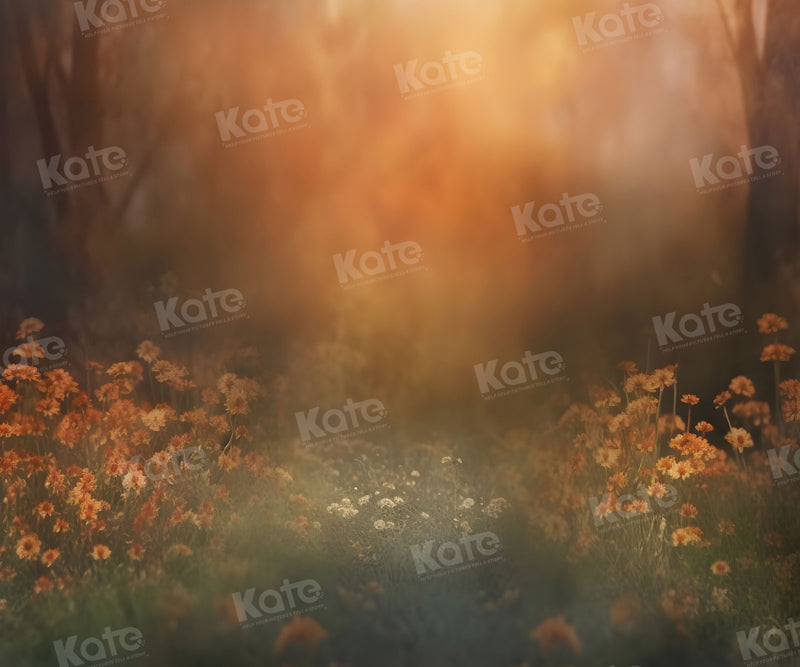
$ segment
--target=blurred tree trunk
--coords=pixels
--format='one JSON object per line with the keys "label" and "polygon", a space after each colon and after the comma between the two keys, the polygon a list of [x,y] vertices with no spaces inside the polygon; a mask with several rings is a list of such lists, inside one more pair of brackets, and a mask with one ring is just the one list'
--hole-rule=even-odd
{"label": "blurred tree trunk", "polygon": [[[780,266],[793,260],[797,253],[799,208],[798,203],[798,122],[800,118],[800,81],[797,77],[798,50],[800,46],[800,23],[794,0],[733,0],[732,13],[728,14],[720,2],[720,8],[740,77],[746,123],[751,147],[770,145],[775,147],[781,155],[782,175],[751,183],[748,202],[745,235],[746,252],[745,279],[748,283],[774,280],[779,274]],[[765,27],[754,22],[754,3],[762,3],[761,8],[767,11]]]}

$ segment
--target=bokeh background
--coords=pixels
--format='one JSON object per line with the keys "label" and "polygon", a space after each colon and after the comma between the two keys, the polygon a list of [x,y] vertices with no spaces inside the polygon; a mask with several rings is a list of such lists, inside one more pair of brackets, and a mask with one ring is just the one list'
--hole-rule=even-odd
{"label": "bokeh background", "polygon": [[[141,340],[155,341],[165,357],[186,365],[199,386],[212,385],[225,370],[258,380],[266,392],[250,414],[254,451],[301,463],[309,481],[318,473],[297,449],[296,411],[377,396],[390,408],[392,431],[375,436],[388,472],[409,463],[421,442],[443,455],[475,456],[469,483],[488,483],[492,466],[511,463],[515,449],[490,449],[521,429],[533,453],[562,411],[592,383],[618,377],[617,361],[633,359],[643,372],[678,362],[682,390],[702,396],[694,419],[719,416],[710,400],[736,375],[751,376],[775,406],[774,370],[759,361],[758,316],[776,311],[790,322],[784,341],[791,345],[800,304],[797,263],[800,17],[792,0],[658,0],[665,21],[653,35],[582,53],[573,18],[621,11],[621,3],[604,0],[291,0],[169,0],[155,21],[89,37],[81,33],[71,1],[0,0],[0,189],[4,258],[0,270],[0,349],[16,345],[17,326],[26,317],[38,317],[68,345],[69,371],[86,390],[95,389],[90,360],[105,365],[131,358]],[[526,351],[558,350],[567,362],[569,382],[488,402],[477,392],[473,365],[493,359],[517,359]],[[653,340],[653,316],[698,311],[705,304],[737,303],[745,315],[745,334],[663,355]],[[43,191],[35,161],[48,156],[82,154],[88,145],[124,147],[131,176],[49,197]],[[606,222],[525,243],[517,238],[510,209],[527,201],[554,202],[564,193],[597,193]],[[781,154],[781,175],[716,193],[698,194],[690,171],[691,158],[769,144]],[[345,291],[337,281],[332,257],[351,248],[374,250],[385,242],[416,241],[424,250],[425,271]],[[168,339],[160,335],[154,302],[199,296],[207,288],[241,290],[248,318]],[[268,99],[301,99],[309,127],[235,147],[223,146],[214,117],[219,110],[259,107]],[[486,66],[482,80],[413,99],[401,98],[394,64],[440,59],[445,52],[476,51]],[[478,658],[466,650],[466,664],[540,664],[539,657],[507,656],[498,635]],[[447,618],[457,593],[432,586],[419,592],[433,618]],[[417,639],[414,651],[380,664],[455,664]],[[581,595],[562,581],[543,605],[556,614]],[[231,664],[264,664],[260,650],[233,641]],[[518,521],[507,532],[526,554],[528,510],[515,505]],[[560,557],[545,553],[539,567],[558,583]],[[183,644],[166,664],[202,664]],[[344,651],[341,664],[377,664],[375,654],[356,658]],[[252,558],[267,557],[264,534],[252,544]],[[657,657],[633,651],[630,664],[656,664]],[[470,634],[463,618],[448,646]],[[520,576],[512,565],[498,577]],[[341,583],[345,567],[328,578]],[[159,397],[142,399],[151,410]]]}

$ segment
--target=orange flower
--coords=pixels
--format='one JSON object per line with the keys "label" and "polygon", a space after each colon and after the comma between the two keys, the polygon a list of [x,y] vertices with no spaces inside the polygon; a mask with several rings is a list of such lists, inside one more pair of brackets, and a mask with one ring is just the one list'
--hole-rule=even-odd
{"label": "orange flower", "polygon": [[47,577],[43,575],[35,581],[34,590],[36,594],[47,593],[53,590],[53,584],[52,580]]}
{"label": "orange flower", "polygon": [[750,397],[754,396],[755,392],[754,386],[751,380],[744,376],[740,375],[732,379],[729,385],[729,389],[735,394]]}
{"label": "orange flower", "polygon": [[290,645],[295,645],[313,652],[322,640],[328,637],[328,632],[323,628],[312,618],[304,616],[296,616],[288,623],[283,625],[277,638],[275,644],[275,653],[280,654]]}
{"label": "orange flower", "polygon": [[47,567],[51,567],[52,565],[59,556],[60,553],[58,549],[48,549],[42,554],[41,561]]}
{"label": "orange flower", "polygon": [[714,398],[713,402],[716,408],[722,407],[733,397],[729,391],[723,391]]}
{"label": "orange flower", "polygon": [[0,414],[5,413],[21,397],[7,385],[1,383],[0,388]]}
{"label": "orange flower", "polygon": [[58,533],[65,532],[69,530],[69,525],[67,521],[62,518],[57,518],[55,523],[53,527],[53,532]]}
{"label": "orange flower", "polygon": [[292,495],[289,499],[292,503],[303,506],[308,505],[308,500],[301,494],[295,494],[297,495]]}
{"label": "orange flower", "polygon": [[713,574],[718,575],[727,575],[730,571],[730,567],[727,562],[722,560],[718,560],[711,565],[711,570]]}
{"label": "orange flower", "polygon": [[41,543],[38,537],[33,534],[23,536],[17,543],[16,548],[16,553],[21,560],[32,560],[36,558],[40,551]]}
{"label": "orange flower", "polygon": [[136,354],[143,360],[148,363],[152,363],[157,360],[161,351],[159,347],[158,347],[149,340],[145,340],[137,347]]}
{"label": "orange flower", "polygon": [[705,421],[699,421],[695,426],[695,430],[703,434],[708,433],[714,430],[714,427],[709,423]]}
{"label": "orange flower", "polygon": [[10,381],[14,380],[27,381],[33,382],[39,378],[39,372],[35,367],[25,364],[10,364],[2,373],[3,378]]}
{"label": "orange flower", "polygon": [[688,518],[693,518],[697,516],[698,512],[696,507],[690,503],[684,503],[681,508],[680,512],[681,516]]}
{"label": "orange flower", "polygon": [[177,556],[182,556],[187,557],[192,555],[192,549],[188,546],[184,544],[176,544],[171,547],[168,551],[168,555]]}
{"label": "orange flower", "polygon": [[101,560],[105,560],[109,558],[111,554],[111,550],[105,545],[97,544],[99,545],[94,545],[93,549],[90,555],[95,561]]}
{"label": "orange flower", "polygon": [[529,637],[537,641],[543,649],[552,648],[561,645],[568,645],[576,655],[582,653],[582,646],[574,627],[566,622],[562,616],[546,619],[530,632]]}
{"label": "orange flower", "polygon": [[145,548],[141,544],[134,542],[131,547],[127,551],[128,556],[132,560],[141,560],[145,552]]}
{"label": "orange flower", "polygon": [[34,507],[34,513],[38,513],[41,518],[47,517],[52,514],[55,508],[52,503],[47,501],[43,501]]}
{"label": "orange flower", "polygon": [[700,401],[699,397],[695,395],[691,394],[683,394],[680,400],[684,403],[690,405],[697,405]]}
{"label": "orange flower", "polygon": [[753,440],[749,433],[744,429],[740,428],[732,428],[729,433],[725,436],[725,440],[731,444],[739,453],[743,453],[744,448],[752,447],[754,444]]}
{"label": "orange flower", "polygon": [[735,531],[735,525],[732,521],[723,519],[719,522],[718,526],[718,530],[722,533],[726,535],[733,535]]}
{"label": "orange flower", "polygon": [[784,318],[772,313],[765,313],[757,322],[759,332],[765,334],[776,333],[781,330],[788,328],[788,323]]}
{"label": "orange flower", "polygon": [[24,319],[20,324],[19,328],[16,334],[17,340],[25,340],[27,337],[40,331],[44,328],[44,323],[36,317],[30,317]]}
{"label": "orange flower", "polygon": [[776,361],[785,362],[790,360],[791,356],[795,354],[795,350],[790,346],[782,344],[772,344],[765,346],[761,353],[760,359],[762,362],[767,361]]}

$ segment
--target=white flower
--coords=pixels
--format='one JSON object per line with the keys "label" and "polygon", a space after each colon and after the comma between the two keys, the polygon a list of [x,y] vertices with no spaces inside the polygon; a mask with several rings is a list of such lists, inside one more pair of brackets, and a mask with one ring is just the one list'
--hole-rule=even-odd
{"label": "white flower", "polygon": [[400,505],[405,504],[405,502],[403,498],[398,496],[395,496],[393,499],[395,504]]}
{"label": "white flower", "polygon": [[429,519],[430,517],[430,515],[425,512],[422,512],[420,516],[424,519]]}
{"label": "white flower", "polygon": [[371,497],[370,495],[366,495],[361,497],[357,500],[359,506],[362,506],[368,503]]}
{"label": "white flower", "polygon": [[473,507],[475,503],[474,499],[470,498],[465,498],[461,504],[460,507],[462,509],[469,509]]}
{"label": "white flower", "polygon": [[410,476],[415,477],[419,477],[420,475],[419,471],[415,470],[412,470],[410,474]]}
{"label": "white flower", "polygon": [[384,498],[380,500],[378,504],[381,509],[389,508],[390,509],[396,507],[395,502],[388,498]]}
{"label": "white flower", "polygon": [[374,523],[374,528],[378,530],[385,530],[386,526],[386,522],[383,520],[378,519]]}

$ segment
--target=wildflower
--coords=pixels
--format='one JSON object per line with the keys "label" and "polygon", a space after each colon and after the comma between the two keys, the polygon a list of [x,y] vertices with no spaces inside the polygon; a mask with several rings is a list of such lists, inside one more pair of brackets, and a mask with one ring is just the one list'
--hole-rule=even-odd
{"label": "wildflower", "polygon": [[65,532],[69,530],[69,525],[67,521],[62,518],[57,518],[53,527],[53,533],[60,533]]}
{"label": "wildflower", "polygon": [[684,503],[681,508],[680,515],[689,518],[694,518],[697,516],[698,512],[697,508],[693,504],[689,503]]}
{"label": "wildflower", "polygon": [[655,482],[647,487],[647,491],[648,495],[653,496],[657,498],[662,498],[666,495],[667,491],[666,487],[663,483],[659,482]]}
{"label": "wildflower", "polygon": [[137,356],[146,362],[151,364],[158,359],[158,357],[161,351],[159,347],[158,347],[149,340],[145,340],[137,346],[136,352]]}
{"label": "wildflower", "polygon": [[139,491],[147,486],[148,480],[144,473],[138,468],[132,468],[123,478],[122,484],[124,489],[135,491],[138,496]]}
{"label": "wildflower", "polygon": [[23,560],[32,560],[36,558],[40,551],[41,543],[38,537],[33,534],[23,536],[17,543],[16,548],[16,553],[19,558]]}
{"label": "wildflower", "polygon": [[800,421],[800,381],[793,379],[783,381],[779,385],[779,391],[782,398],[781,404],[783,416],[785,421]]}
{"label": "wildflower", "polygon": [[36,579],[34,586],[34,590],[36,594],[48,593],[53,590],[53,583],[51,579],[44,575]]}
{"label": "wildflower", "polygon": [[761,362],[770,361],[775,361],[786,362],[790,360],[791,356],[795,354],[795,350],[790,346],[782,344],[769,344],[763,348],[760,358]]}
{"label": "wildflower", "polygon": [[699,397],[695,395],[691,394],[683,394],[680,400],[685,404],[693,406],[693,405],[697,405],[700,401]]}
{"label": "wildflower", "polygon": [[649,376],[641,373],[634,373],[625,379],[623,387],[625,392],[628,394],[644,391],[646,391],[649,383]]}
{"label": "wildflower", "polygon": [[415,470],[413,470],[410,472],[410,476],[413,477],[420,477],[420,475],[419,471]]}
{"label": "wildflower", "polygon": [[373,525],[376,530],[385,530],[387,526],[387,524],[384,520],[380,520],[380,519],[375,521]]}
{"label": "wildflower", "polygon": [[732,521],[723,519],[719,522],[718,526],[718,530],[722,533],[726,535],[733,535],[735,531],[735,525]]}
{"label": "wildflower", "polygon": [[595,461],[604,468],[610,468],[616,465],[621,454],[621,450],[618,448],[611,448],[607,446],[604,446],[595,453]]}
{"label": "wildflower", "polygon": [[710,568],[713,574],[722,576],[727,575],[730,571],[730,567],[728,563],[722,560],[718,560],[712,564]]}
{"label": "wildflower", "polygon": [[659,459],[656,464],[656,469],[660,472],[668,474],[671,474],[672,470],[676,467],[677,463],[674,456],[667,456]]}
{"label": "wildflower", "polygon": [[45,372],[43,377],[37,383],[37,388],[49,398],[59,400],[64,400],[68,395],[77,393],[79,389],[77,382],[73,379],[69,372],[62,369],[56,369]]}
{"label": "wildflower", "polygon": [[382,498],[378,503],[379,508],[384,509],[391,509],[395,507],[396,503],[392,500],[388,498]]}
{"label": "wildflower", "polygon": [[638,372],[636,363],[631,361],[623,361],[617,364],[617,368],[619,368],[628,374],[634,374]]}
{"label": "wildflower", "polygon": [[131,546],[127,551],[128,556],[132,560],[141,560],[143,557],[146,550],[140,543],[134,542]]}
{"label": "wildflower", "polygon": [[9,364],[2,373],[2,377],[9,381],[15,380],[32,382],[38,380],[39,376],[38,370],[33,366],[26,364]]}
{"label": "wildflower", "polygon": [[566,622],[562,616],[546,619],[530,632],[530,638],[536,640],[543,649],[552,648],[561,645],[569,646],[576,655],[582,653],[582,646],[574,627]]}
{"label": "wildflower", "polygon": [[48,501],[44,501],[34,506],[34,512],[38,514],[42,518],[46,517],[51,515],[55,509],[54,505]]}
{"label": "wildflower", "polygon": [[751,380],[744,376],[739,376],[735,377],[730,381],[729,388],[733,393],[747,397],[751,397],[755,395],[755,388]]}
{"label": "wildflower", "polygon": [[296,616],[288,623],[283,625],[277,638],[275,644],[275,654],[281,654],[289,645],[296,645],[304,649],[311,651],[315,650],[319,643],[323,640],[328,637],[328,633],[312,618],[304,616]]}
{"label": "wildflower", "polygon": [[474,499],[470,498],[465,498],[462,502],[460,506],[460,509],[469,509],[473,507],[475,503]]}
{"label": "wildflower", "polygon": [[757,324],[759,332],[764,334],[777,333],[781,330],[788,328],[788,323],[784,318],[772,313],[766,313],[757,320]]}
{"label": "wildflower", "polygon": [[14,405],[21,396],[11,389],[8,385],[0,384],[0,414],[4,413]]}
{"label": "wildflower", "polygon": [[714,427],[709,423],[705,421],[699,421],[695,426],[695,430],[701,433],[705,434],[710,432],[714,430]]}
{"label": "wildflower", "polygon": [[44,327],[44,323],[36,317],[30,317],[24,319],[20,324],[19,328],[16,334],[17,340],[24,340],[33,334],[40,332]]}
{"label": "wildflower", "polygon": [[111,550],[107,546],[98,544],[94,546],[90,555],[95,560],[105,560],[109,558],[111,554]]}
{"label": "wildflower", "polygon": [[621,400],[618,394],[613,389],[599,389],[593,394],[594,406],[598,408],[603,407],[613,407],[620,404]]}
{"label": "wildflower", "polygon": [[725,437],[725,440],[733,446],[739,453],[743,453],[744,449],[753,446],[754,444],[753,440],[749,433],[744,429],[740,428],[732,428]]}
{"label": "wildflower", "polygon": [[424,512],[423,511],[420,515],[422,519],[429,519],[430,517],[430,515],[428,513]]}
{"label": "wildflower", "polygon": [[52,565],[59,556],[59,549],[48,549],[42,554],[41,561],[48,568],[52,566]]}
{"label": "wildflower", "polygon": [[732,397],[731,393],[726,390],[717,395],[714,399],[713,402],[716,408],[723,407]]}
{"label": "wildflower", "polygon": [[301,494],[296,494],[289,497],[290,502],[302,506],[308,505],[308,500]]}
{"label": "wildflower", "polygon": [[367,495],[360,497],[357,501],[357,502],[359,506],[363,506],[367,504],[370,501],[371,497],[368,493]]}

